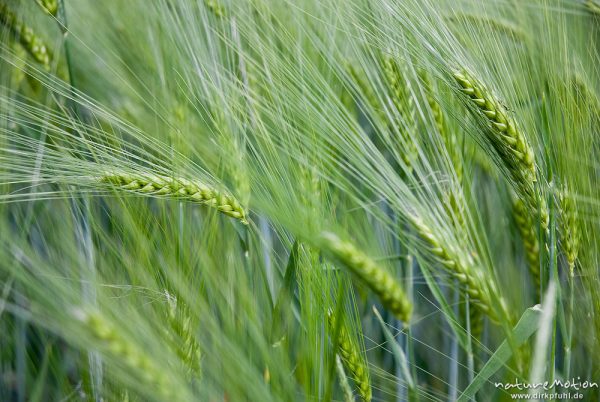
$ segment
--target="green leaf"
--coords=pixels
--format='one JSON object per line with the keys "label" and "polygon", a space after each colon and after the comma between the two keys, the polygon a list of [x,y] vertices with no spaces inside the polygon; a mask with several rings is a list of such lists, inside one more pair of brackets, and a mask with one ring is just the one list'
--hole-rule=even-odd
{"label": "green leaf", "polygon": [[271,340],[274,342],[278,340],[282,335],[282,333],[287,325],[286,321],[283,317],[284,306],[291,301],[292,301],[295,293],[295,281],[299,257],[299,249],[300,245],[297,239],[295,240],[291,250],[283,280],[283,282],[275,301],[273,311],[273,320],[271,332]]}
{"label": "green leaf", "polygon": [[[512,356],[512,349],[509,344],[508,340],[504,340],[474,379],[458,398],[457,402],[465,402],[472,398],[476,393],[506,362]],[[541,306],[537,305],[527,309],[514,328],[511,335],[513,345],[517,347],[521,345],[538,329],[542,311]]]}
{"label": "green leaf", "polygon": [[387,325],[384,321],[377,309],[373,305],[373,310],[378,320],[381,325],[382,330],[389,346],[390,346],[396,362],[401,368],[404,378],[408,384],[408,388],[412,390],[415,388],[415,384],[408,366],[408,361],[406,356],[393,335],[392,334],[387,327]]}
{"label": "green leaf", "polygon": [[29,400],[31,402],[42,401],[43,393],[45,385],[47,382],[47,375],[49,362],[52,352],[52,343],[50,343],[45,346],[43,359],[39,371],[39,373],[32,388]]}

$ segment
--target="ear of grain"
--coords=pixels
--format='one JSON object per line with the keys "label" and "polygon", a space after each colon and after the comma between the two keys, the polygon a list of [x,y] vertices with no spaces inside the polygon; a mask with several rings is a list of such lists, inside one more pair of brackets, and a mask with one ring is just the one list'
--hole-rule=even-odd
{"label": "ear of grain", "polygon": [[36,0],[39,5],[48,13],[51,15],[55,16],[57,15],[58,7],[58,1],[56,0]]}
{"label": "ear of grain", "polygon": [[189,309],[172,296],[167,293],[167,299],[169,306],[167,317],[169,325],[165,327],[167,337],[173,346],[183,365],[189,379],[197,378],[201,378],[201,350],[196,338],[191,315]]}
{"label": "ear of grain", "polygon": [[338,236],[330,232],[325,232],[320,235],[319,242],[321,250],[343,263],[352,273],[369,287],[379,298],[384,306],[397,316],[401,320],[406,323],[409,322],[412,311],[412,306],[399,283],[387,272],[357,248],[356,246],[349,242],[341,240]]}
{"label": "ear of grain", "polygon": [[561,192],[560,197],[561,216],[560,221],[561,240],[560,244],[569,266],[570,277],[574,277],[574,268],[578,257],[580,245],[581,236],[579,224],[579,219],[577,207],[575,201],[570,193],[569,193],[567,188]]}
{"label": "ear of grain", "polygon": [[166,198],[176,198],[193,202],[196,202],[214,207],[222,213],[231,217],[238,219],[244,224],[248,224],[245,211],[234,197],[230,195],[219,191],[200,182],[186,180],[186,179],[147,174],[135,174],[131,173],[106,171],[102,176],[98,177],[99,182],[111,184],[115,189],[127,191],[140,194],[158,196]]}
{"label": "ear of grain", "polygon": [[463,160],[460,149],[460,145],[458,142],[458,138],[454,130],[450,130],[445,121],[443,110],[436,98],[436,93],[435,88],[425,71],[420,71],[419,76],[424,87],[426,99],[432,114],[433,119],[439,134],[443,138],[444,143],[452,161],[453,165],[458,181],[462,183],[463,169]]}
{"label": "ear of grain", "polygon": [[223,18],[226,14],[225,9],[221,3],[217,0],[204,0],[204,3],[207,9],[214,15],[219,18]]}
{"label": "ear of grain", "polygon": [[28,26],[11,11],[5,3],[0,3],[0,23],[5,25],[31,56],[34,60],[43,65],[45,69],[49,70],[51,57],[47,46],[32,29]]}
{"label": "ear of grain", "polygon": [[471,262],[471,258],[467,255],[459,257],[447,247],[442,244],[439,239],[429,227],[418,217],[412,216],[410,221],[420,237],[427,245],[432,255],[435,256],[441,265],[450,275],[458,280],[465,287],[472,303],[484,314],[488,316],[495,322],[500,322],[499,317],[504,318],[510,316],[503,305],[499,315],[492,301],[492,288],[490,280],[486,278],[482,271],[474,268]]}
{"label": "ear of grain", "polygon": [[358,393],[364,402],[371,402],[372,394],[368,369],[365,358],[352,340],[347,332],[343,322],[338,322],[331,312],[328,312],[328,320],[331,333],[337,333],[337,353],[340,357],[344,366],[346,367],[358,389]]}
{"label": "ear of grain", "polygon": [[344,402],[354,402],[354,397],[343,366],[343,363],[338,353],[335,357],[336,363],[336,372],[338,376],[340,382],[340,386],[343,392],[344,396]]}
{"label": "ear of grain", "polygon": [[169,377],[165,375],[166,371],[164,367],[157,367],[144,351],[140,350],[135,342],[128,339],[108,320],[100,312],[84,312],[78,311],[76,317],[82,321],[91,334],[99,344],[102,352],[107,354],[118,360],[132,371],[138,374],[143,379],[145,383],[154,385],[161,395],[166,400],[182,400],[178,394],[178,389],[172,382]]}
{"label": "ear of grain", "polygon": [[478,110],[478,115],[486,120],[490,129],[488,135],[489,141],[509,172],[517,188],[519,196],[529,207],[531,216],[537,216],[539,211],[542,226],[547,229],[549,219],[546,204],[537,192],[535,186],[537,176],[533,150],[514,118],[510,116],[506,109],[494,94],[465,69],[454,73],[454,77],[463,93],[468,97],[474,110]]}
{"label": "ear of grain", "polygon": [[537,235],[534,229],[533,223],[524,203],[519,198],[513,202],[513,214],[515,222],[521,236],[525,252],[526,258],[536,291],[536,300],[539,300],[541,279],[540,276],[540,265],[539,244]]}
{"label": "ear of grain", "polygon": [[387,117],[384,112],[379,105],[379,102],[375,93],[371,85],[367,81],[361,72],[350,62],[346,61],[345,64],[345,70],[347,71],[356,87],[359,91],[362,97],[362,100],[368,105],[366,105],[374,110],[378,118],[382,121],[386,121]]}
{"label": "ear of grain", "polygon": [[395,108],[395,112],[398,113],[399,117],[396,125],[402,138],[401,142],[402,150],[400,154],[405,164],[410,168],[417,157],[416,139],[415,137],[417,132],[416,123],[416,110],[413,97],[410,90],[410,82],[406,79],[398,62],[389,56],[383,56],[383,69],[388,86],[390,90],[391,99]]}
{"label": "ear of grain", "polygon": [[588,11],[597,17],[600,17],[600,3],[596,0],[586,0],[585,5]]}

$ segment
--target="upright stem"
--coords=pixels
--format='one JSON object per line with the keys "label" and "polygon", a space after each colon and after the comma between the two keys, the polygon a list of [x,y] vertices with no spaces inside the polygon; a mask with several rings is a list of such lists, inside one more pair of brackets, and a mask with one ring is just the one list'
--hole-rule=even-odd
{"label": "upright stem", "polygon": [[[562,292],[560,292],[557,264],[556,245],[556,215],[557,211],[552,197],[550,200],[550,245],[549,249],[550,253],[549,257],[550,259],[550,273],[553,278],[553,282],[558,285],[556,289],[557,295],[555,302],[555,311],[560,300],[562,300]],[[554,384],[555,374],[556,344],[557,322],[556,315],[554,315],[552,326],[552,338],[549,373],[549,379],[550,383]],[[553,386],[549,393],[554,393],[554,388]]]}
{"label": "upright stem", "polygon": [[[409,389],[409,401],[414,402],[418,402],[420,398],[419,397],[418,388],[416,384],[418,384],[415,360],[414,347],[412,336],[412,326],[409,325],[407,329],[406,342],[406,353],[412,372],[412,376],[415,382],[415,387]],[[414,306],[414,273],[416,269],[416,259],[409,255],[407,257],[407,268],[408,266],[407,275],[407,294],[409,302]]]}
{"label": "upright stem", "polygon": [[566,338],[564,348],[564,378],[567,382],[570,378],[571,374],[571,363],[573,328],[573,320],[574,298],[574,277],[571,275],[569,278],[569,301],[568,316],[569,314],[568,322]]}
{"label": "upright stem", "polygon": [[[456,337],[450,337],[450,359],[449,386],[449,400],[453,401],[457,399],[458,383],[458,341]],[[458,316],[458,310],[460,294],[459,285],[455,279],[454,284],[455,285],[452,289],[454,292],[454,305],[453,309],[456,316]],[[469,316],[467,311],[467,321]]]}
{"label": "upright stem", "polygon": [[[470,310],[471,306],[469,294],[465,292],[465,300],[466,304],[465,309],[466,313],[467,345],[467,380],[468,384],[472,383],[474,379],[474,373],[475,369],[474,364],[474,353],[472,344],[471,327],[471,315]],[[475,400],[476,395],[475,394],[471,400]]]}
{"label": "upright stem", "polygon": [[[75,236],[77,240],[79,252],[82,259],[82,270],[80,274],[82,291],[82,304],[97,304],[97,298],[95,285],[96,275],[94,248],[90,227],[90,206],[88,198],[71,199],[71,206],[73,211],[75,227]],[[63,46],[67,68],[70,87],[70,93],[71,97],[67,101],[69,110],[76,115],[79,115],[78,108],[72,98],[73,92],[76,87],[73,73],[70,47],[67,39],[68,29],[67,15],[64,0],[58,0],[58,20],[60,28],[63,34]],[[101,392],[103,379],[102,360],[98,352],[94,351],[88,351],[88,358],[89,371],[91,389],[93,397],[96,402],[102,402]]]}

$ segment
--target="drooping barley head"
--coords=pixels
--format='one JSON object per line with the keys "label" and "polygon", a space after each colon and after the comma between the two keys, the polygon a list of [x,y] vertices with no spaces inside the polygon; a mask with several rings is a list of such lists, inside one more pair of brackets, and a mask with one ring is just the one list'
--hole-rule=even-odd
{"label": "drooping barley head", "polygon": [[127,338],[112,322],[104,317],[100,312],[94,311],[89,312],[77,311],[76,318],[83,322],[90,334],[98,342],[100,351],[110,356],[141,377],[145,383],[154,385],[164,399],[169,400],[181,400],[177,387],[172,382],[168,375],[164,375],[168,371],[163,367],[158,367],[146,353],[140,349],[135,341]]}
{"label": "drooping barley head", "polygon": [[396,125],[402,138],[401,142],[402,148],[400,154],[405,164],[410,168],[417,157],[416,138],[417,129],[416,124],[416,109],[413,96],[410,90],[410,82],[405,76],[400,65],[396,60],[389,56],[383,56],[383,69],[387,84],[390,90],[391,99],[398,117]]}
{"label": "drooping barley head", "polygon": [[600,17],[600,3],[596,0],[588,0],[584,3],[588,11],[592,14],[597,17]]}
{"label": "drooping barley head", "polygon": [[372,397],[372,393],[368,368],[365,358],[356,344],[352,340],[344,326],[344,322],[338,322],[330,311],[328,314],[328,321],[332,335],[337,333],[337,353],[340,357],[343,364],[349,372],[358,390],[359,395],[364,402],[370,402]]}
{"label": "drooping barley head", "polygon": [[36,0],[39,5],[47,12],[52,16],[56,16],[58,11],[58,1],[56,0]]}
{"label": "drooping barley head", "polygon": [[231,195],[210,187],[205,184],[198,181],[193,181],[181,178],[176,178],[144,173],[137,174],[120,171],[108,171],[97,178],[99,182],[110,184],[116,189],[140,194],[164,197],[165,198],[176,198],[199,203],[213,207],[222,213],[229,216],[240,220],[243,224],[247,224],[246,216],[246,212],[235,198]]}
{"label": "drooping barley head", "polygon": [[560,194],[560,202],[561,212],[560,221],[561,247],[568,263],[570,276],[574,277],[574,269],[579,253],[581,235],[577,205],[573,197],[566,187]]}
{"label": "drooping barley head", "polygon": [[51,56],[48,48],[41,38],[14,13],[10,10],[6,4],[3,1],[0,5],[0,23],[5,25],[31,56],[35,60],[48,70],[50,67]]}
{"label": "drooping barley head", "polygon": [[469,99],[474,107],[487,122],[489,129],[486,134],[492,146],[510,174],[516,186],[519,195],[529,208],[531,216],[538,216],[538,208],[542,226],[546,229],[548,225],[548,214],[545,202],[538,193],[535,186],[537,176],[534,153],[527,139],[514,118],[510,115],[504,106],[490,90],[470,73],[466,70],[456,71],[453,75],[461,90]]}
{"label": "drooping barley head", "polygon": [[540,251],[538,239],[533,222],[528,212],[524,203],[520,199],[516,199],[513,204],[513,216],[518,230],[521,236],[528,265],[536,291],[536,300],[539,300],[539,296],[541,282],[540,271]]}
{"label": "drooping barley head", "polygon": [[476,269],[469,254],[458,256],[451,248],[444,245],[431,229],[423,220],[416,216],[411,216],[410,221],[421,239],[427,244],[428,248],[431,253],[448,273],[462,284],[469,295],[470,301],[484,314],[488,316],[495,322],[499,322],[499,317],[506,317],[509,315],[502,304],[503,311],[497,312],[492,301],[492,292],[493,288],[491,279],[487,277],[481,269]]}
{"label": "drooping barley head", "polygon": [[399,283],[392,275],[381,267],[369,257],[362,252],[353,244],[349,242],[341,240],[338,236],[330,232],[325,232],[320,235],[319,242],[322,251],[330,255],[344,264],[354,275],[368,286],[379,298],[384,306],[397,316],[401,320],[406,323],[409,322],[412,310],[412,306]]}

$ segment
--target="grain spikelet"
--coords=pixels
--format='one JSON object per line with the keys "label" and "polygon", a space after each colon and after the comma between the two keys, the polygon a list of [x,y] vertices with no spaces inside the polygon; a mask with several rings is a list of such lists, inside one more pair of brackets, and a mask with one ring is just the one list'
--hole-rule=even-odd
{"label": "grain spikelet", "polygon": [[359,349],[349,336],[342,322],[337,322],[332,313],[328,312],[328,317],[331,333],[337,333],[337,353],[340,357],[342,362],[349,372],[354,382],[358,388],[358,393],[364,402],[371,402],[372,394],[368,369],[365,359]]}
{"label": "grain spikelet", "polygon": [[506,167],[517,187],[518,194],[529,208],[531,216],[537,216],[539,207],[542,226],[547,230],[549,218],[546,205],[537,192],[535,186],[537,180],[534,153],[524,134],[513,117],[511,117],[506,109],[493,93],[489,90],[471,74],[465,70],[454,73],[454,77],[464,94],[468,96],[472,104],[486,120],[490,129],[488,137],[494,149]]}
{"label": "grain spikelet", "polygon": [[102,176],[98,177],[98,181],[113,185],[116,189],[128,191],[141,194],[159,196],[166,198],[177,198],[212,206],[224,214],[240,220],[243,224],[247,224],[246,213],[239,203],[233,196],[219,191],[200,182],[177,178],[148,174],[137,174],[111,171],[107,171]]}
{"label": "grain spikelet", "polygon": [[358,249],[356,246],[349,242],[341,240],[338,236],[330,232],[325,232],[320,235],[319,242],[322,250],[341,262],[358,278],[366,284],[379,298],[384,306],[396,315],[401,320],[406,323],[410,320],[412,310],[412,306],[400,285],[391,275]]}
{"label": "grain spikelet", "polygon": [[39,63],[43,65],[45,69],[49,70],[51,57],[49,50],[45,43],[41,40],[37,34],[10,10],[6,4],[0,2],[0,23],[5,25],[32,57]]}
{"label": "grain spikelet", "polygon": [[540,266],[539,245],[538,240],[533,223],[528,213],[524,204],[521,200],[518,199],[514,201],[513,208],[513,215],[522,240],[528,265],[536,290],[536,299],[539,299],[539,294],[541,281],[540,274]]}

